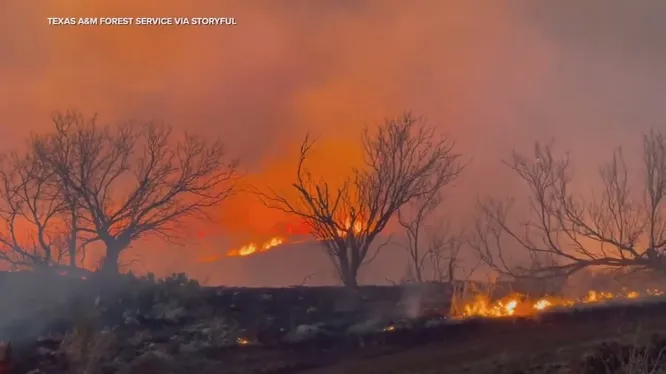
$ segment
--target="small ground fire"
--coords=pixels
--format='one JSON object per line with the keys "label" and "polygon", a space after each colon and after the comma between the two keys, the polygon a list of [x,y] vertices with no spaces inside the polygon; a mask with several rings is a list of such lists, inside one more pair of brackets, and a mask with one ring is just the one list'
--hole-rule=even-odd
{"label": "small ground fire", "polygon": [[535,299],[519,294],[512,294],[498,300],[491,300],[485,295],[477,295],[472,301],[464,302],[462,308],[453,314],[459,318],[470,318],[481,317],[492,318],[518,316],[530,316],[539,314],[541,312],[557,308],[564,308],[587,304],[593,304],[621,300],[636,300],[640,298],[647,298],[665,295],[663,291],[655,289],[650,289],[643,292],[633,291],[627,291],[619,293],[604,292],[591,290],[583,297],[576,298],[558,297],[546,297]]}

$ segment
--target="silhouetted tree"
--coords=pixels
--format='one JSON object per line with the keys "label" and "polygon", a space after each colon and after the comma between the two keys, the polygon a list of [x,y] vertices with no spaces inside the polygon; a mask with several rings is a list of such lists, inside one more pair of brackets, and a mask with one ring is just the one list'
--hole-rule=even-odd
{"label": "silhouetted tree", "polygon": [[[643,136],[643,175],[633,175],[626,164],[621,149],[616,150],[608,164],[599,169],[603,190],[584,199],[572,191],[568,156],[558,157],[554,155],[551,145],[536,144],[533,157],[529,157],[514,152],[512,159],[505,163],[526,183],[530,193],[529,206],[530,218],[517,224],[509,219],[511,203],[490,199],[482,203],[473,243],[486,263],[501,271],[520,277],[550,277],[565,276],[587,267],[598,266],[619,269],[666,271],[666,218],[664,211],[666,192],[666,139],[662,133],[652,131]],[[530,259],[533,266],[527,267],[516,266],[507,259],[511,250],[515,256]]]}
{"label": "silhouetted tree", "polygon": [[442,186],[442,181],[449,181],[460,172],[460,155],[453,151],[454,143],[445,137],[437,135],[434,128],[427,125],[424,120],[408,113],[398,118],[388,119],[375,130],[366,129],[362,139],[365,161],[364,167],[352,170],[351,176],[338,188],[334,188],[325,180],[316,181],[304,165],[313,144],[307,136],[302,144],[295,181],[292,185],[297,197],[291,199],[272,190],[268,193],[257,192],[266,205],[300,217],[310,226],[315,237],[324,242],[328,253],[344,285],[354,288],[358,285],[357,278],[360,267],[375,256],[369,256],[372,245],[397,210],[411,200],[431,194]]}
{"label": "silhouetted tree", "polygon": [[237,175],[236,161],[227,161],[225,149],[220,141],[210,142],[186,133],[180,138],[174,136],[171,128],[157,123],[128,124],[115,126],[99,126],[95,117],[87,118],[75,111],[54,116],[55,132],[33,139],[33,149],[40,162],[55,173],[66,205],[77,217],[76,230],[89,241],[101,241],[106,248],[101,270],[117,274],[120,254],[136,240],[151,233],[171,241],[185,217],[206,217],[206,209],[218,204],[233,192]]}
{"label": "silhouetted tree", "polygon": [[[441,179],[437,182],[440,188],[434,188],[431,194],[415,198],[398,211],[398,222],[404,229],[407,242],[405,248],[408,253],[414,279],[417,283],[422,283],[427,280],[444,281],[452,281],[455,275],[456,264],[459,252],[463,243],[463,235],[451,233],[449,225],[433,224],[429,220],[442,202],[441,190],[456,178],[462,170],[462,166],[458,164],[458,170],[450,174],[448,179]],[[426,264],[431,265],[433,273],[431,278],[426,279],[424,272]]]}
{"label": "silhouetted tree", "polygon": [[19,268],[30,268],[42,271],[62,263],[67,254],[67,244],[64,239],[68,233],[67,224],[62,221],[66,208],[61,197],[59,187],[55,181],[53,172],[30,154],[21,154],[14,152],[0,156],[0,216],[3,226],[0,230],[0,260]]}

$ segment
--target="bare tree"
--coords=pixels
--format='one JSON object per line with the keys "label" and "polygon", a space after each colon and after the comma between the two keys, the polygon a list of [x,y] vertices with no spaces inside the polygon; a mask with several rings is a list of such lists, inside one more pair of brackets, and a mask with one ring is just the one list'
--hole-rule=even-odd
{"label": "bare tree", "polygon": [[25,155],[13,152],[2,156],[0,167],[0,195],[1,201],[0,214],[3,224],[0,235],[0,260],[18,268],[30,268],[41,271],[51,268],[62,263],[67,254],[64,239],[67,234],[67,228],[62,219],[65,208],[61,199],[58,186],[54,182],[54,173],[29,154]]}
{"label": "bare tree", "polygon": [[331,259],[344,285],[352,288],[358,286],[357,277],[361,266],[373,259],[375,255],[368,255],[373,247],[376,254],[382,246],[372,246],[379,235],[386,227],[394,213],[409,201],[431,194],[443,184],[439,181],[452,179],[460,170],[459,155],[453,151],[454,142],[445,137],[437,135],[434,128],[427,125],[424,120],[408,113],[398,118],[388,119],[374,131],[366,129],[362,139],[365,161],[364,168],[351,170],[351,175],[340,187],[334,188],[325,180],[316,180],[306,168],[305,163],[313,144],[308,137],[302,143],[295,181],[292,185],[297,197],[291,199],[272,190],[268,193],[258,192],[265,205],[298,216],[308,224],[316,238],[323,241],[326,247],[326,252]]}
{"label": "bare tree", "polygon": [[[441,189],[454,180],[462,170],[461,164],[457,164],[457,172],[451,173],[448,180],[443,179],[438,181],[440,187],[434,189],[432,194],[413,199],[398,210],[398,222],[405,229],[406,243],[405,249],[408,253],[414,279],[417,283],[423,283],[426,279],[424,273],[425,266],[429,264],[433,271],[433,280],[441,281],[454,276],[455,262],[461,245],[460,236],[450,235],[448,227],[433,227],[427,223],[429,219],[442,202]],[[448,260],[448,264],[443,263]]]}
{"label": "bare tree", "polygon": [[[530,219],[515,225],[509,219],[511,203],[491,199],[481,204],[481,214],[477,222],[473,244],[486,262],[495,268],[519,277],[548,277],[565,276],[592,266],[620,269],[665,271],[666,220],[663,211],[666,192],[666,139],[663,134],[652,131],[643,136],[643,176],[631,176],[621,150],[615,151],[610,162],[600,168],[601,191],[585,198],[572,192],[568,156],[556,157],[550,145],[537,144],[532,158],[515,153],[507,164],[525,183],[529,189],[531,197],[529,201]],[[528,257],[535,266],[522,267],[509,263],[508,254],[512,250],[517,256]],[[631,181],[642,181],[642,183],[633,191]]]}
{"label": "bare tree", "polygon": [[35,138],[32,143],[35,155],[56,174],[67,206],[75,219],[77,232],[85,238],[86,242],[101,241],[106,248],[101,270],[117,274],[120,254],[136,240],[153,233],[167,240],[173,240],[186,217],[207,217],[207,209],[218,204],[233,192],[237,175],[237,161],[226,161],[225,147],[218,141],[210,143],[198,137],[187,134],[177,139],[169,127],[155,123],[102,126],[97,124],[96,117],[86,118],[76,111],[54,116],[55,131],[49,135]]}
{"label": "bare tree", "polygon": [[[465,243],[463,232],[454,234],[450,232],[449,227],[445,226],[430,235],[430,242],[427,251],[429,259],[433,272],[433,280],[439,282],[446,282],[450,284],[454,283],[457,278],[460,265],[460,260],[459,256],[461,249]],[[468,278],[477,269],[473,267],[468,275],[462,278]]]}

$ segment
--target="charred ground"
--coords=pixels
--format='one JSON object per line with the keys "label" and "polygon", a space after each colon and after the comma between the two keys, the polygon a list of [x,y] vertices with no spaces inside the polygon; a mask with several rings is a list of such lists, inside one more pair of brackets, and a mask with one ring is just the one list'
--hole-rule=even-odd
{"label": "charred ground", "polygon": [[[114,279],[93,278],[86,280],[29,273],[0,273],[0,285],[7,296],[3,298],[1,339],[12,342],[13,373],[178,373],[182,372],[211,373],[473,373],[574,372],[584,373],[619,372],[617,358],[638,351],[639,342],[651,340],[653,346],[643,355],[656,357],[666,343],[658,334],[666,331],[666,303],[659,299],[625,304],[551,312],[535,318],[478,319],[461,322],[447,319],[450,291],[446,285],[431,285],[424,287],[362,287],[354,292],[334,287],[310,288],[254,289],[203,287],[181,275],[158,281],[148,278],[123,277]],[[619,344],[603,343],[626,338],[633,350]]]}

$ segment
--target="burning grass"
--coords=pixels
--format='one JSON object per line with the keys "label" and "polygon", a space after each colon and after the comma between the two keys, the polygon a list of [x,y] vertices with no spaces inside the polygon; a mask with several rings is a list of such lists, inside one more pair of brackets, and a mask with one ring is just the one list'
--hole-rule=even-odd
{"label": "burning grass", "polygon": [[537,315],[544,312],[563,309],[602,305],[610,303],[623,303],[654,299],[664,295],[663,291],[655,289],[649,289],[641,292],[630,290],[615,293],[611,292],[590,290],[583,297],[565,297],[547,296],[539,298],[534,298],[517,293],[512,293],[494,301],[486,294],[477,294],[470,299],[458,300],[453,299],[452,306],[462,306],[452,308],[452,317],[457,318],[472,318],[525,317]]}
{"label": "burning grass", "polygon": [[285,243],[285,239],[281,237],[273,237],[260,244],[255,243],[251,242],[236,249],[230,250],[227,254],[227,256],[246,256],[251,255],[255,253],[262,252],[269,250],[284,243]]}

